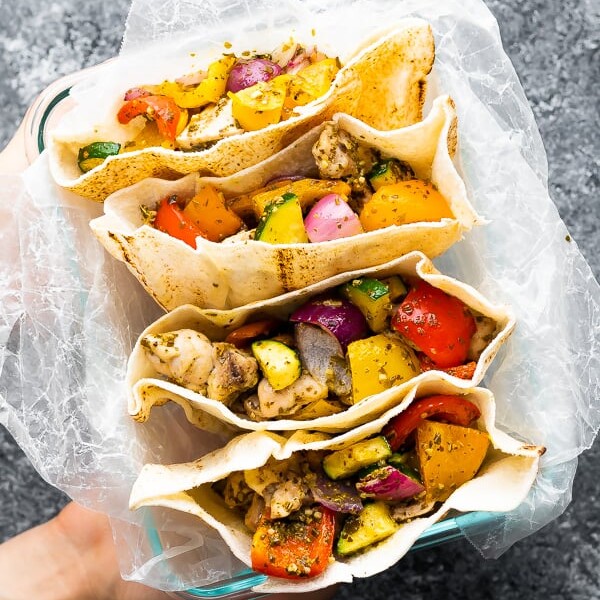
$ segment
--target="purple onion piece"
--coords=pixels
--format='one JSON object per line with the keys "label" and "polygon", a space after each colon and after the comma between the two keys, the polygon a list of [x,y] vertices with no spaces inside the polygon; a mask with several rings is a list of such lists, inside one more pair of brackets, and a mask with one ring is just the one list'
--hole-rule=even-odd
{"label": "purple onion piece", "polygon": [[290,316],[290,321],[307,323],[320,326],[336,337],[345,353],[345,351],[349,343],[368,336],[369,332],[368,326],[365,318],[359,309],[349,301],[336,299],[320,299],[310,301],[299,308]]}
{"label": "purple onion piece", "polygon": [[356,487],[362,498],[373,498],[379,500],[386,500],[391,501],[407,499],[421,493],[425,489],[422,484],[409,477],[391,465],[386,465],[371,472],[356,483]]}
{"label": "purple onion piece", "polygon": [[260,82],[265,82],[270,80],[282,73],[282,68],[275,63],[267,59],[257,58],[248,60],[238,60],[234,65],[230,71],[226,86],[227,91],[235,93],[252,86]]}
{"label": "purple onion piece", "polygon": [[356,514],[362,510],[363,506],[361,499],[356,489],[353,485],[339,481],[333,481],[323,474],[318,474],[315,483],[310,487],[315,501],[328,508],[336,512]]}

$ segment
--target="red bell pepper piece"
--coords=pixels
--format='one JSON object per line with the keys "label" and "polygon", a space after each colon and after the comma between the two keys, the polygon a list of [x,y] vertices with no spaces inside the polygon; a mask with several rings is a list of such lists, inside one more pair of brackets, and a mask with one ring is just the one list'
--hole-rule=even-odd
{"label": "red bell pepper piece", "polygon": [[230,343],[239,348],[243,348],[258,338],[266,336],[277,328],[280,322],[273,319],[265,319],[243,325],[229,333],[225,339],[225,343]]}
{"label": "red bell pepper piece", "polygon": [[421,371],[424,372],[432,370],[442,370],[442,371],[458,378],[467,380],[473,378],[477,365],[476,361],[470,361],[464,364],[443,369],[439,369],[428,357],[424,355],[418,356],[420,364]]}
{"label": "red bell pepper piece", "polygon": [[150,120],[156,121],[159,133],[170,140],[175,140],[177,133],[177,129],[181,116],[181,109],[175,104],[174,100],[166,96],[149,95],[137,97],[128,101],[122,106],[117,115],[119,123],[123,124],[127,124],[134,118],[140,115],[143,115]]}
{"label": "red bell pepper piece", "polygon": [[196,249],[196,238],[200,236],[204,237],[203,232],[190,220],[186,216],[177,203],[177,196],[170,196],[161,201],[157,210],[154,222],[154,227],[174,237],[183,241],[192,247]]}
{"label": "red bell pepper piece", "polygon": [[481,415],[479,408],[474,404],[461,396],[443,395],[436,395],[422,398],[413,402],[409,407],[390,421],[383,430],[383,434],[388,441],[392,450],[396,451],[404,444],[410,435],[418,426],[422,420],[436,417],[432,420],[444,421],[456,425],[467,427]]}
{"label": "red bell pepper piece", "polygon": [[475,319],[463,302],[422,280],[418,280],[397,309],[391,320],[391,326],[410,341],[431,360],[436,367],[443,369],[463,364],[466,360],[471,340],[476,330]]}
{"label": "red bell pepper piece", "polygon": [[[292,579],[304,578],[317,576],[328,566],[333,546],[335,527],[335,516],[333,511],[323,506],[318,506],[313,508],[313,518],[290,518],[271,520],[267,510],[253,537],[251,553],[252,566],[254,570],[270,576]],[[318,513],[320,518],[314,517]]]}

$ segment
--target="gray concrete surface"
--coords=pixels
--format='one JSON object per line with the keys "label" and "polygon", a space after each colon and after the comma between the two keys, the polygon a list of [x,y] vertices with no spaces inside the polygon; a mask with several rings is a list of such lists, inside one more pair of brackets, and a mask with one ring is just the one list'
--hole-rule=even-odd
{"label": "gray concrete surface", "polygon": [[[551,193],[572,235],[590,263],[596,276],[600,278],[600,257],[597,251],[600,221],[599,157],[600,43],[600,3],[596,0],[487,0],[499,21],[503,40],[532,105],[548,154]],[[581,457],[571,504],[561,518],[511,548],[498,560],[485,562],[465,540],[409,556],[394,568],[380,575],[340,589],[337,598],[416,599],[488,598],[493,599],[562,599],[585,600],[600,598],[600,525],[598,508],[600,447],[598,443]],[[94,2],[22,0],[18,3],[0,0],[0,150],[8,142],[30,102],[40,90],[62,75],[99,62],[117,53],[129,1]],[[7,432],[0,427],[0,542],[50,518],[67,501],[64,496],[41,480]]]}

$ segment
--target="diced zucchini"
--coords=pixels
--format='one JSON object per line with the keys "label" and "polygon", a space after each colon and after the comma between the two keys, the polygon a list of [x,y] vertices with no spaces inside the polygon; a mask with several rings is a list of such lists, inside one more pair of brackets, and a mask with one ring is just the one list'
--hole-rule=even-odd
{"label": "diced zucchini", "polygon": [[341,290],[343,295],[349,299],[364,315],[371,330],[376,333],[382,332],[387,328],[388,320],[392,308],[390,300],[390,294],[389,287],[384,283],[376,279],[366,277],[353,280],[343,285]]}
{"label": "diced zucchini", "polygon": [[379,436],[374,438],[361,441],[341,450],[336,451],[326,456],[323,460],[323,467],[326,474],[332,479],[336,480],[348,477],[365,467],[383,459],[387,459],[393,453],[386,438],[382,436]]}
{"label": "diced zucchini", "polygon": [[376,164],[367,177],[373,188],[376,192],[382,186],[393,184],[410,179],[416,176],[408,164],[396,159],[387,159]]}
{"label": "diced zucchini", "polygon": [[348,345],[347,352],[352,377],[353,399],[354,404],[367,397],[408,381],[420,373],[420,366],[414,351],[404,342],[398,338],[384,334],[380,334],[355,341]]}
{"label": "diced zucchini", "polygon": [[390,516],[388,507],[384,502],[376,501],[365,505],[362,511],[357,515],[352,515],[346,520],[339,537],[336,548],[337,552],[340,556],[345,556],[356,552],[390,536],[397,530],[398,526]]}
{"label": "diced zucchini", "polygon": [[261,241],[274,244],[301,243],[308,243],[308,237],[304,225],[301,207],[298,199],[295,194],[285,193],[278,199],[267,206],[258,224],[255,234],[255,239]]}
{"label": "diced zucchini", "polygon": [[113,142],[94,142],[80,149],[78,153],[78,165],[82,172],[86,172],[103,163],[106,158],[113,155],[117,155],[120,151],[121,145]]}
{"label": "diced zucchini", "polygon": [[271,340],[260,340],[253,343],[251,347],[254,355],[264,375],[271,386],[275,390],[281,390],[295,382],[301,376],[301,363],[297,352],[293,349],[279,341]]}
{"label": "diced zucchini", "polygon": [[398,302],[402,300],[408,293],[408,289],[405,284],[399,276],[395,275],[381,280],[388,286],[390,295],[390,302]]}

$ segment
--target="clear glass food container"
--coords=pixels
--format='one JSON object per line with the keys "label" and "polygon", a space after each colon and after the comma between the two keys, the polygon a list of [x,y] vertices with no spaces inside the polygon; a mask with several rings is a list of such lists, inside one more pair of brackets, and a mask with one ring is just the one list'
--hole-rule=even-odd
{"label": "clear glass food container", "polygon": [[[102,64],[62,78],[45,89],[31,105],[15,138],[3,154],[3,164],[20,164],[25,157],[27,164],[31,164],[46,147],[49,130],[72,105],[70,94],[71,87],[103,68]],[[465,533],[475,535],[483,533],[497,524],[503,518],[501,513],[474,512],[450,516],[430,527],[412,547],[411,552],[426,549],[464,537]],[[250,588],[266,580],[265,576],[246,569],[227,579],[202,587],[197,587],[175,593],[180,598],[223,598],[240,600],[258,597]],[[148,541],[156,556],[162,553],[161,534],[149,520],[146,527]],[[24,157],[14,155],[25,153]]]}

